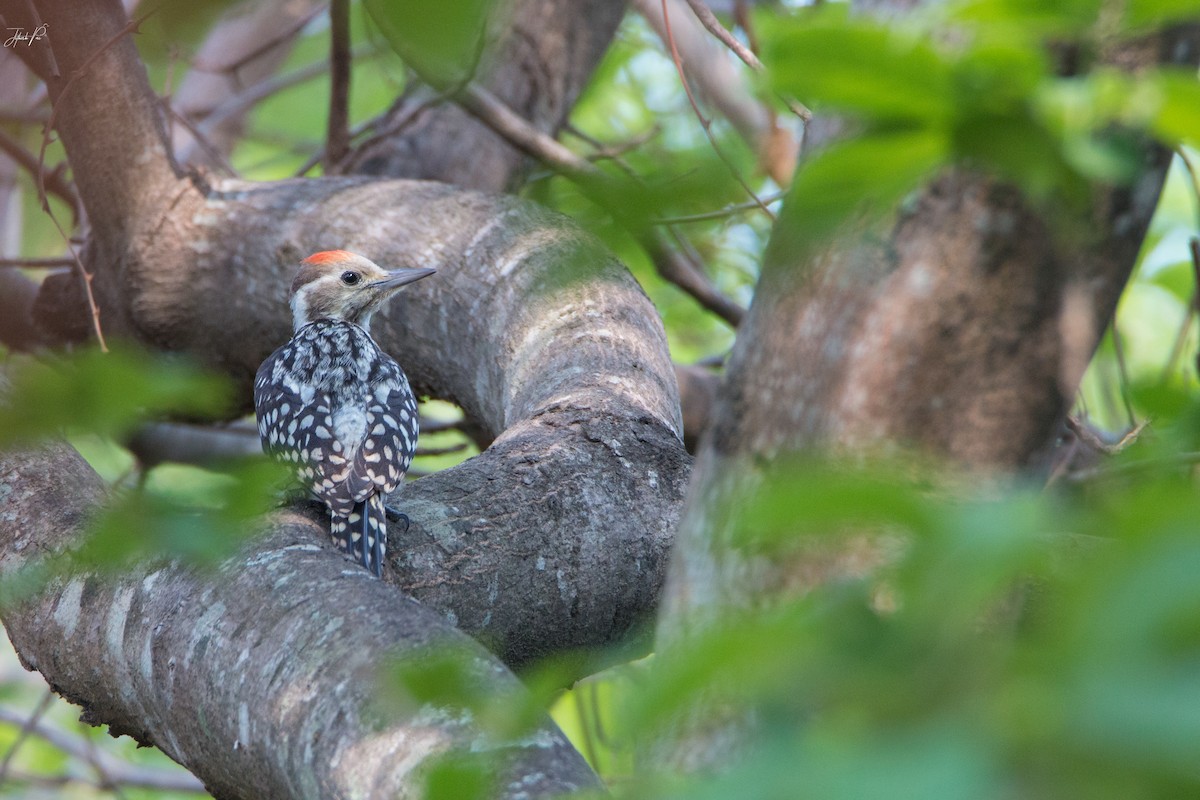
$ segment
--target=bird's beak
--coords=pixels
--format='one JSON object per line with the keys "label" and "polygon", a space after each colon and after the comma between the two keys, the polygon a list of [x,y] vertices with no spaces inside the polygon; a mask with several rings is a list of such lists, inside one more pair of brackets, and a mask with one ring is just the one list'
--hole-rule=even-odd
{"label": "bird's beak", "polygon": [[386,272],[388,277],[372,283],[372,287],[381,290],[389,290],[398,288],[434,274],[436,270],[432,268],[404,268]]}

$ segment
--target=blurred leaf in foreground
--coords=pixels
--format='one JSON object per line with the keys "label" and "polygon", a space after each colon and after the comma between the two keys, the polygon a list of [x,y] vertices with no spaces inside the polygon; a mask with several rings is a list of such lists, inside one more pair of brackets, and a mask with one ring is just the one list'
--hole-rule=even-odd
{"label": "blurred leaf in foreground", "polygon": [[165,412],[201,417],[219,414],[227,408],[231,394],[227,380],[202,372],[178,359],[155,358],[132,350],[116,349],[106,354],[90,348],[72,356],[39,362],[29,361],[14,364],[9,371],[10,385],[0,396],[0,446],[32,441],[73,431],[120,437],[148,416]]}

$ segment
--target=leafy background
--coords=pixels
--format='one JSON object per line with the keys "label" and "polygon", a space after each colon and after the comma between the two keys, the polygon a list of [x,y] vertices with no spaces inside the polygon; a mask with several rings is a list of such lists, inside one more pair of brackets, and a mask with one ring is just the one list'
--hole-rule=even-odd
{"label": "leafy background", "polygon": [[[382,679],[403,696],[453,698],[503,734],[517,730],[544,705],[618,795],[675,797],[1175,798],[1200,795],[1200,510],[1194,472],[1200,427],[1196,372],[1195,271],[1187,243],[1200,232],[1200,194],[1183,158],[1177,158],[1132,280],[1084,380],[1075,411],[1112,442],[1147,422],[1135,439],[1090,469],[1045,487],[1021,478],[934,492],[937,474],[914,476],[911,465],[798,462],[781,471],[760,497],[745,498],[743,547],[781,553],[799,547],[849,547],[864,534],[894,545],[895,558],[868,578],[842,581],[760,613],[730,617],[668,659],[650,656],[600,672],[561,692],[551,663],[530,674],[531,700],[475,697],[448,653],[437,675],[399,664]],[[788,96],[852,120],[854,135],[805,162],[779,224],[809,247],[865,207],[883,214],[941,164],[964,163],[1001,173],[1042,203],[1083,203],[1088,180],[1120,181],[1131,173],[1129,136],[1153,134],[1195,161],[1187,145],[1200,137],[1200,92],[1193,73],[1160,72],[1129,79],[1097,67],[1072,76],[1056,75],[1046,42],[1094,52],[1103,42],[1195,13],[1179,0],[1056,3],[982,0],[937,6],[900,26],[850,17],[834,2],[817,11],[767,4],[754,11],[767,71],[759,91],[780,109]],[[121,443],[147,414],[217,414],[228,393],[220,380],[142,353],[85,354],[48,365],[9,355],[10,401],[0,415],[0,445],[62,431],[117,490],[113,510],[98,523],[91,552],[99,567],[164,553],[210,562],[235,545],[242,522],[270,505],[279,475],[261,460],[203,469],[170,464],[143,470]],[[661,40],[631,14],[572,116],[573,127],[604,143],[644,141],[601,169],[614,176],[628,169],[641,181],[631,198],[646,224],[750,204],[700,128]],[[165,757],[85,727],[5,650],[0,657],[0,794],[17,797],[187,797],[195,792],[137,787],[181,775]],[[574,182],[542,169],[522,194],[568,213],[597,232],[628,264],[663,314],[674,359],[689,364],[723,355],[733,342],[730,328],[658,276],[627,225],[618,224]],[[258,103],[231,162],[242,175],[263,181],[293,176],[322,145],[328,78],[320,73]],[[714,708],[748,710],[761,724],[728,773],[699,782],[673,775],[655,761],[656,743],[672,736],[679,719]],[[404,39],[354,4],[352,123],[380,114],[411,77],[397,50],[437,71],[454,37],[423,53],[406,52]],[[748,305],[773,221],[756,208],[680,222],[722,292]],[[138,41],[155,85],[165,91],[224,4],[167,6],[151,17]],[[34,187],[24,182],[20,256],[59,256],[62,238],[40,212]],[[431,796],[464,797],[487,791],[487,766],[451,758],[430,776]],[[712,128],[724,156],[763,198],[782,188],[756,173],[755,154],[718,118]],[[432,472],[474,453],[464,436],[451,430],[422,436],[423,455],[416,470]],[[325,59],[328,23],[320,16],[305,28],[281,75]],[[456,409],[433,401],[422,408],[427,419],[453,419]],[[593,153],[585,139],[562,137],[581,156]],[[12,128],[35,148],[37,132]]]}

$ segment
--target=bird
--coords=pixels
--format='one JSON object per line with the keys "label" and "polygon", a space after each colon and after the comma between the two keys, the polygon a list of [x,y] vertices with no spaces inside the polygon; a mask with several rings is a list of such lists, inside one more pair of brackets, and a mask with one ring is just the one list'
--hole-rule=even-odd
{"label": "bird", "polygon": [[326,506],[330,516],[330,534],[336,546],[381,578],[386,545],[386,495],[400,487],[415,453],[419,430],[417,402],[404,370],[370,336],[370,318],[401,287],[436,273],[432,268],[406,267],[388,271],[361,255],[342,250],[319,251],[303,260],[291,286],[289,301],[293,320],[293,337],[262,362],[254,381],[254,401],[259,434],[265,453],[292,466],[301,484]]}

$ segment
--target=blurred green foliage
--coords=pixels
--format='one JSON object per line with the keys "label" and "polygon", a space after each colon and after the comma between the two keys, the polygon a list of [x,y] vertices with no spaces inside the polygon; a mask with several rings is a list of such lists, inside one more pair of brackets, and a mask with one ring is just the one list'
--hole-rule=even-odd
{"label": "blurred green foliage", "polygon": [[168,411],[191,416],[217,416],[227,408],[232,394],[225,380],[199,372],[180,360],[152,357],[124,348],[105,353],[91,347],[69,357],[13,362],[6,373],[11,384],[0,396],[0,446],[25,443],[71,431],[82,431],[103,436],[123,436],[149,415]]}
{"label": "blurred green foliage", "polygon": [[[1200,129],[1200,88],[1193,71],[1161,66],[1127,75],[1097,61],[1095,50],[1113,48],[1113,40],[1145,33],[1131,24],[1119,25],[1101,2],[1029,3],[1024,0],[987,0],[932,6],[904,21],[851,14],[847,4],[828,4],[771,20],[764,28],[764,56],[770,88],[783,95],[801,97],[817,111],[844,115],[848,136],[806,158],[785,209],[785,242],[794,260],[836,232],[843,222],[863,212],[881,214],[939,166],[957,164],[988,171],[1020,186],[1030,200],[1044,206],[1052,223],[1065,221],[1055,210],[1063,204],[1077,212],[1090,200],[1090,182],[1127,183],[1139,170],[1135,133],[1146,133],[1173,147],[1195,140]],[[1130,11],[1140,25],[1179,15],[1178,9],[1152,9],[1148,3]],[[1064,69],[1068,51],[1077,63]]]}
{"label": "blurred green foliage", "polygon": [[500,13],[500,5],[489,0],[459,0],[450,4],[434,0],[364,0],[364,6],[388,42],[424,80],[439,89],[452,88],[474,77],[479,67],[490,26],[503,24],[503,20],[494,20],[492,15]]}
{"label": "blurred green foliage", "polygon": [[[178,357],[154,356],[121,346],[108,353],[89,347],[67,356],[10,360],[0,395],[0,448],[33,446],[42,440],[71,436],[109,470],[134,467],[114,443],[125,440],[138,425],[164,415],[209,418],[227,413],[232,391],[227,379],[199,370]],[[281,487],[287,484],[287,470],[262,456],[208,469],[166,465],[147,471],[139,482],[126,486],[115,471],[107,476],[118,481],[109,502],[91,523],[91,533],[75,553],[78,559],[101,570],[116,567],[131,557],[146,560],[180,556],[203,566],[230,555],[261,514],[275,505]],[[35,589],[48,573],[36,562],[21,580],[10,575],[2,594],[4,602],[15,600],[21,593]]]}

